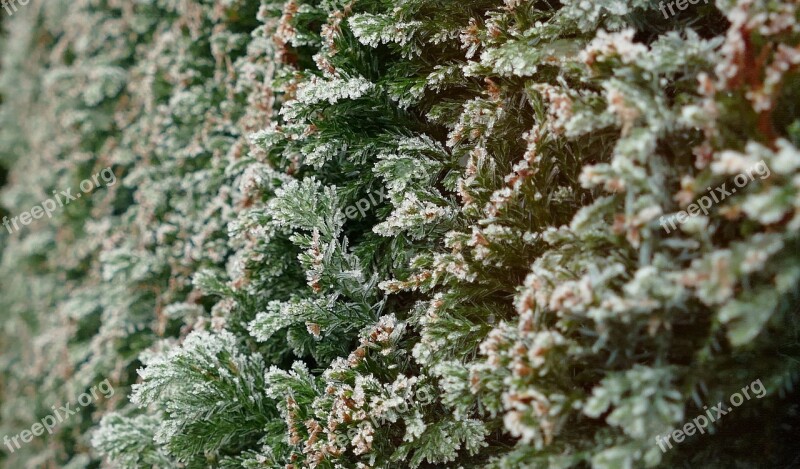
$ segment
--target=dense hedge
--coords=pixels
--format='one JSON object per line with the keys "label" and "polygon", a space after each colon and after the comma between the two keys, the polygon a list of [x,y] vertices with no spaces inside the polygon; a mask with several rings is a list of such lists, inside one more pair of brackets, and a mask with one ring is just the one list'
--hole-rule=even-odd
{"label": "dense hedge", "polygon": [[[116,390],[14,452],[0,445],[2,467],[231,467],[341,468],[454,467],[776,467],[796,461],[797,406],[800,256],[800,6],[791,0],[721,0],[691,4],[672,15],[651,0],[288,0],[33,0],[2,21],[0,77],[0,165],[9,170],[0,198],[4,214],[13,217],[111,167],[115,181],[18,230],[0,231],[0,433],[14,436],[107,378]],[[656,439],[758,380],[765,391],[664,453]],[[750,170],[746,185],[730,182]]]}

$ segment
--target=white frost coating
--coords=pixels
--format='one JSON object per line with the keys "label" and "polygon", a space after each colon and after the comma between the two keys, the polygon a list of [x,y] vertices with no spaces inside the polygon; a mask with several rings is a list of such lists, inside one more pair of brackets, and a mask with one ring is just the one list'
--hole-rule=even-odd
{"label": "white frost coating", "polygon": [[376,47],[381,44],[395,43],[401,45],[405,45],[409,43],[413,36],[415,31],[422,23],[418,21],[404,22],[395,22],[395,19],[367,14],[358,14],[349,19],[349,24],[354,34],[358,39],[361,44],[373,47]]}
{"label": "white frost coating", "polygon": [[300,111],[308,106],[324,102],[332,105],[344,99],[354,100],[364,96],[375,88],[374,84],[362,77],[348,79],[336,78],[327,80],[314,77],[298,89],[296,99],[280,111],[288,119],[294,119],[298,117]]}

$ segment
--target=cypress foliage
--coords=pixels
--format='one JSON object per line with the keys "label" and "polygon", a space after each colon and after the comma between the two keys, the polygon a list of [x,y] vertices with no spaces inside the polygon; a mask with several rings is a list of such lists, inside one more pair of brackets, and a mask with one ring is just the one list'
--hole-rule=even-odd
{"label": "cypress foliage", "polygon": [[[116,389],[13,453],[0,446],[2,467],[235,468],[478,468],[781,467],[796,461],[796,451],[800,260],[800,6],[791,0],[719,0],[672,11],[648,0],[217,0],[33,0],[2,22],[0,81],[0,165],[9,169],[0,200],[10,218],[110,167],[116,181],[17,231],[0,233],[0,434],[15,435],[106,378]],[[758,379],[765,391],[665,452],[657,441]]]}

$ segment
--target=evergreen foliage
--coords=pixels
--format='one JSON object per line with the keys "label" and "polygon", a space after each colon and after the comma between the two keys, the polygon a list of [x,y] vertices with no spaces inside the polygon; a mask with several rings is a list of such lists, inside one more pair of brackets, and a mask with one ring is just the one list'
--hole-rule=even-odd
{"label": "evergreen foliage", "polygon": [[[800,251],[800,5],[790,0],[722,0],[694,5],[667,20],[652,0],[48,0],[31,2],[3,20],[0,117],[1,215],[14,216],[109,166],[120,181],[14,233],[0,232],[0,434],[14,435],[106,377],[117,390],[13,453],[0,446],[2,467],[125,468],[480,468],[781,467],[796,461],[797,408]],[[759,378],[768,395],[748,401],[709,429],[663,453],[654,439],[679,426]],[[770,171],[667,233],[660,222],[761,161]]]}

